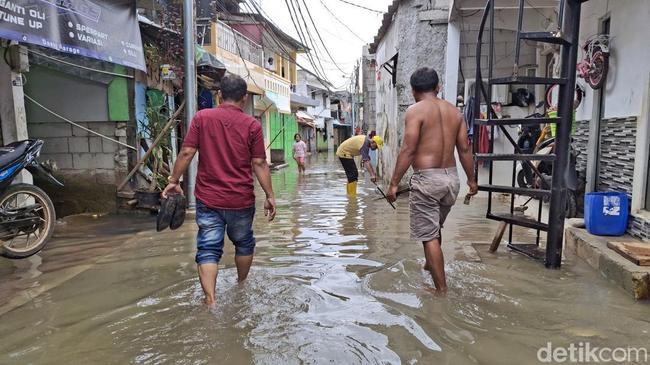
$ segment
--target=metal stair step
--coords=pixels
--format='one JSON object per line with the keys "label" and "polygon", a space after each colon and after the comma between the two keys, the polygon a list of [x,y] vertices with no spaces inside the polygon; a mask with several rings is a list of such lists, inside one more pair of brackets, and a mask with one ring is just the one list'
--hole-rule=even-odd
{"label": "metal stair step", "polygon": [[541,77],[519,76],[510,76],[506,77],[493,78],[489,82],[493,85],[505,84],[514,85],[554,85],[556,84],[561,85],[566,84],[567,79],[563,78],[551,78]]}
{"label": "metal stair step", "polygon": [[568,45],[571,43],[562,36],[559,32],[547,32],[544,31],[540,32],[524,32],[520,34],[520,40],[527,40],[545,43],[564,45]]}
{"label": "metal stair step", "polygon": [[554,161],[557,155],[553,154],[541,155],[539,154],[475,154],[475,160],[480,161],[520,161],[524,160],[537,161]]}
{"label": "metal stair step", "polygon": [[512,194],[521,195],[538,198],[550,197],[552,191],[547,190],[524,188],[507,186],[489,185],[479,185],[479,191],[483,191],[487,192],[498,193]]}
{"label": "metal stair step", "polygon": [[514,214],[504,213],[506,214],[488,214],[487,218],[490,219],[528,228],[539,230],[547,232],[549,228],[548,224],[538,221],[528,216],[521,214],[520,215]]}
{"label": "metal stair step", "polygon": [[557,124],[561,119],[559,118],[514,118],[512,119],[475,119],[475,123],[479,125],[499,126],[518,125],[535,125],[553,123]]}
{"label": "metal stair step", "polygon": [[546,262],[546,252],[535,244],[508,244],[507,247],[514,251],[529,257],[536,260]]}

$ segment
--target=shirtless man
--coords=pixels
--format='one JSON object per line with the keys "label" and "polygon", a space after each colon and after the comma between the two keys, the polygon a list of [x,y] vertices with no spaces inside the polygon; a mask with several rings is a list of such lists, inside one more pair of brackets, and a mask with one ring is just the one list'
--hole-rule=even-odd
{"label": "shirtless man", "polygon": [[454,151],[458,149],[461,164],[468,178],[469,195],[475,195],[478,190],[474,172],[473,159],[466,128],[462,114],[451,104],[436,97],[440,89],[438,74],[431,68],[420,68],[412,74],[410,81],[416,103],[407,110],[405,118],[405,134],[387,196],[390,202],[395,201],[399,183],[411,165],[415,169],[411,182],[410,207],[410,221],[411,239],[423,242],[426,261],[425,269],[430,271],[437,291],[444,293],[447,289],[444,268],[444,259],[441,247],[441,229],[448,214],[456,201],[460,186]]}

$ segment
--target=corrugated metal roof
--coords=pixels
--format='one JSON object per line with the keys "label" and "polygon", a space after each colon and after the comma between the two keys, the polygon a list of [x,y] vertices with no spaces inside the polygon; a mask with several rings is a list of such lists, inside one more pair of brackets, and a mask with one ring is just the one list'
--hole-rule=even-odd
{"label": "corrugated metal roof", "polygon": [[375,53],[379,43],[386,33],[389,27],[393,21],[393,17],[399,7],[402,0],[394,0],[392,4],[388,7],[388,11],[384,14],[381,25],[377,34],[374,38],[373,43],[370,44],[369,48],[369,52],[373,54]]}

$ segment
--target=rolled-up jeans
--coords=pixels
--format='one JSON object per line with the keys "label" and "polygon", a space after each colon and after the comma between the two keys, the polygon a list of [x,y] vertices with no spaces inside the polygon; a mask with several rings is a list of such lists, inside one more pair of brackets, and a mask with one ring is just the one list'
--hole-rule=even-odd
{"label": "rolled-up jeans", "polygon": [[216,209],[208,207],[203,202],[197,201],[196,219],[199,229],[197,236],[197,252],[195,262],[200,265],[207,264],[218,264],[223,254],[224,240],[226,233],[235,246],[235,256],[248,256],[253,255],[256,243],[252,228],[253,220],[255,212],[255,206],[248,208],[237,210]]}

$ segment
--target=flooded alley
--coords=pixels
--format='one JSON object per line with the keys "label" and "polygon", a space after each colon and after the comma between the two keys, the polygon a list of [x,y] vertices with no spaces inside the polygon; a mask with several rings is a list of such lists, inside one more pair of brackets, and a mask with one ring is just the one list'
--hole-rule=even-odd
{"label": "flooded alley", "polygon": [[[350,202],[345,194],[345,174],[332,158],[311,161],[305,176],[298,176],[293,165],[272,175],[279,209],[275,223],[268,224],[259,208],[255,223],[258,246],[251,274],[245,285],[237,285],[232,245],[227,242],[217,286],[217,309],[209,310],[203,304],[194,261],[196,225],[188,220],[180,230],[155,233],[153,217],[111,216],[103,217],[79,216],[58,224],[55,238],[43,252],[25,261],[0,260],[0,364],[470,364],[538,364],[538,350],[551,342],[555,347],[587,342],[595,346],[647,346],[650,335],[650,305],[635,301],[582,262],[569,257],[561,270],[546,270],[542,265],[501,247],[496,254],[489,254],[487,243],[491,239],[497,223],[484,219],[486,202],[476,198],[469,207],[458,202],[444,230],[444,249],[450,289],[446,298],[430,294],[431,276],[423,270],[422,244],[409,240],[408,197],[401,197],[394,212],[366,180],[359,188],[359,199]],[[523,230],[519,236],[532,241],[534,233]]]}

